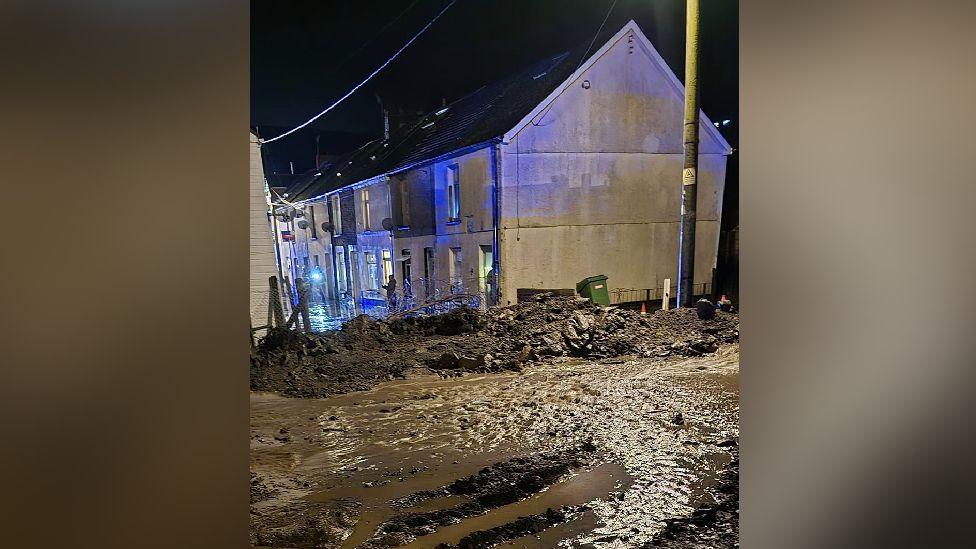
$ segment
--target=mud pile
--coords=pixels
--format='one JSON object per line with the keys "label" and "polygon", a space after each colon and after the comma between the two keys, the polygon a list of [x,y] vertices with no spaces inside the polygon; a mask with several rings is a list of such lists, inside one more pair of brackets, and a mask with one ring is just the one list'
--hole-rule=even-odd
{"label": "mud pile", "polygon": [[313,398],[371,388],[380,382],[404,377],[408,371],[437,368],[443,354],[466,355],[474,353],[482,356],[493,348],[489,337],[483,333],[483,319],[480,312],[469,309],[458,309],[446,314],[425,318],[411,318],[388,321],[380,321],[366,315],[361,315],[347,322],[341,330],[316,334],[308,334],[289,330],[273,329],[259,343],[250,358],[250,385],[252,390],[277,392],[287,396]]}
{"label": "mud pile", "polygon": [[634,311],[596,306],[582,297],[541,294],[526,302],[482,311],[461,307],[443,315],[401,318],[382,322],[364,314],[347,322],[340,331],[312,334],[273,329],[251,354],[251,389],[276,392],[295,397],[322,397],[345,392],[368,389],[379,382],[405,376],[408,371],[436,370],[447,376],[466,371],[518,370],[528,363],[560,356],[599,358],[633,355],[648,357],[698,356],[716,351],[720,344],[738,341],[738,316],[718,311],[714,319],[700,321],[694,309],[659,310],[649,317]]}
{"label": "mud pile", "polygon": [[488,312],[487,330],[498,339],[500,348],[506,346],[508,354],[523,355],[530,359],[547,356],[610,357],[625,355],[656,356],[664,357],[669,355],[698,356],[716,351],[720,343],[730,343],[738,340],[738,319],[736,315],[719,311],[712,320],[700,320],[693,309],[676,309],[668,311],[656,311],[651,317],[625,309],[604,309],[583,298],[541,294],[531,301],[503,308],[493,309]]}

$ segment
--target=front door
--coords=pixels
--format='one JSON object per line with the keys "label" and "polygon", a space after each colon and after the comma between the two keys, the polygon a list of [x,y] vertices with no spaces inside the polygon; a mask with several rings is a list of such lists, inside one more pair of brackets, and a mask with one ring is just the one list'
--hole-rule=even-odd
{"label": "front door", "polygon": [[479,279],[480,290],[485,295],[486,299],[489,303],[493,303],[492,296],[493,295],[492,286],[493,282],[491,274],[494,265],[493,260],[493,246],[480,246]]}

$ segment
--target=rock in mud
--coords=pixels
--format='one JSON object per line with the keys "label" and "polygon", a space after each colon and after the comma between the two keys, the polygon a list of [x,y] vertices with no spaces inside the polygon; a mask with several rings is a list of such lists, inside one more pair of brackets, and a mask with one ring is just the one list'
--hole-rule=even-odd
{"label": "rock in mud", "polygon": [[698,318],[702,320],[712,320],[715,316],[716,309],[715,305],[705,298],[698,300],[695,306]]}

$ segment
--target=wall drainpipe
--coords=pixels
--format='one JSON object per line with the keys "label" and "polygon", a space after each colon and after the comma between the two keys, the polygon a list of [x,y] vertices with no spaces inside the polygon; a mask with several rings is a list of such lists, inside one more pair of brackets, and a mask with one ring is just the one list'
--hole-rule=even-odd
{"label": "wall drainpipe", "polygon": [[493,186],[492,191],[493,245],[493,264],[494,278],[492,285],[493,300],[495,304],[500,304],[501,289],[500,286],[501,275],[500,266],[500,258],[501,252],[499,239],[500,235],[500,195],[501,159],[500,143],[496,142],[491,148],[492,160],[492,182]]}

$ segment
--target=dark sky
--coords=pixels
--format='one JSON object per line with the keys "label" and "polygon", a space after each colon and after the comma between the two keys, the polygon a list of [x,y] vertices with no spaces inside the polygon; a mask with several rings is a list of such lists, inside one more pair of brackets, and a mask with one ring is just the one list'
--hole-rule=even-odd
{"label": "dark sky", "polygon": [[[444,98],[449,102],[542,58],[591,41],[613,0],[458,0],[432,27],[368,84],[313,125],[324,132],[320,148],[347,147],[382,133],[382,120],[376,94],[389,110],[433,110]],[[303,122],[340,97],[382,63],[446,5],[450,0],[325,0],[313,1],[251,0],[251,126],[258,126],[262,138],[272,137]],[[701,108],[714,120],[738,119],[737,2],[726,0],[702,0],[701,58],[700,63]],[[635,20],[682,81],[684,66],[684,0],[619,0],[594,46],[594,51],[629,19]],[[275,157],[294,161],[297,172],[313,168],[315,130],[300,132],[266,146]],[[735,123],[723,132],[734,147],[738,143]],[[356,135],[339,135],[331,132],[348,132]]]}

